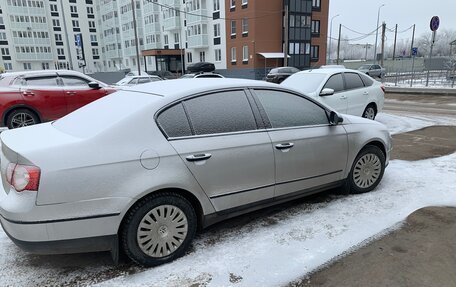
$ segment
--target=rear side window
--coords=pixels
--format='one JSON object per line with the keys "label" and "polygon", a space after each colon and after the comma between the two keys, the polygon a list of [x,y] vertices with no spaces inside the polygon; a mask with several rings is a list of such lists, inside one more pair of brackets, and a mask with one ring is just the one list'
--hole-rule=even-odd
{"label": "rear side window", "polygon": [[331,76],[324,86],[324,88],[329,88],[334,90],[336,92],[334,93],[340,92],[344,90],[344,84],[343,79],[341,74],[336,74],[332,76]]}
{"label": "rear side window", "polygon": [[200,135],[245,131],[258,129],[248,100],[244,91],[230,91],[211,94],[191,99],[184,102],[185,108],[187,112],[195,134]]}
{"label": "rear side window", "polygon": [[183,108],[182,104],[177,104],[160,113],[157,120],[160,126],[164,131],[168,137],[176,137],[191,136],[192,134],[190,126],[187,117]]}
{"label": "rear side window", "polygon": [[373,85],[374,81],[368,76],[364,74],[359,74],[363,82],[366,87],[371,86]]}
{"label": "rear side window", "polygon": [[29,86],[49,86],[54,87],[58,85],[57,82],[57,77],[52,77],[45,77],[27,78],[26,81],[26,85]]}
{"label": "rear side window", "polygon": [[273,128],[278,128],[302,126],[315,125],[324,125],[328,124],[326,112],[324,109],[313,102],[305,98],[292,94],[284,92],[267,90],[256,90],[255,92],[264,108]]}
{"label": "rear side window", "polygon": [[365,87],[364,86],[364,84],[359,75],[355,73],[345,73],[346,89],[349,90],[361,88]]}

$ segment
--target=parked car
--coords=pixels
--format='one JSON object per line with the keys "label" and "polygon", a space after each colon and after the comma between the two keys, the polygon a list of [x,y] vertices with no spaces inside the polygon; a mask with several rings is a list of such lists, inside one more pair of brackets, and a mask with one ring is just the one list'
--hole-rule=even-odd
{"label": "parked car", "polygon": [[164,81],[130,87],[96,101],[54,122],[1,132],[1,174],[3,182],[0,192],[0,220],[7,235],[19,246],[27,251],[44,254],[111,250],[116,257],[120,248],[135,262],[147,266],[163,264],[185,254],[197,230],[230,217],[341,185],[344,191],[358,193],[371,191],[379,184],[390,157],[391,139],[387,128],[380,123],[353,116],[339,114],[314,99],[275,84],[258,81],[227,79],[216,80],[202,79],[197,81],[184,80]]}
{"label": "parked car", "polygon": [[225,77],[221,75],[216,73],[210,72],[199,72],[197,73],[191,73],[185,74],[180,77],[180,79],[198,78],[223,78]]}
{"label": "parked car", "polygon": [[335,68],[329,69],[316,69],[303,71],[295,74],[286,79],[281,85],[285,87],[292,88],[297,90],[332,107],[339,112],[363,117],[374,120],[378,112],[382,111],[384,103],[384,87],[381,83],[362,73],[354,70]]}
{"label": "parked car", "polygon": [[280,84],[282,82],[291,75],[300,71],[299,69],[292,67],[280,67],[278,68],[274,68],[268,73],[266,77],[266,81]]}
{"label": "parked car", "polygon": [[156,76],[146,75],[148,76],[128,76],[115,83],[113,86],[132,86],[134,85],[147,83],[152,82],[159,81],[163,80],[160,77]]}
{"label": "parked car", "polygon": [[163,79],[169,80],[170,79],[177,79],[178,77],[177,75],[169,71],[148,71],[147,73],[150,75],[154,76],[158,76]]}
{"label": "parked car", "polygon": [[188,66],[187,69],[190,73],[207,72],[211,72],[215,71],[215,66],[213,63],[205,62],[197,62],[199,63],[195,63]]}
{"label": "parked car", "polygon": [[366,65],[362,65],[358,70],[359,71],[373,77],[383,78],[384,77],[386,73],[385,68],[383,68],[379,65],[369,64],[364,64]]}
{"label": "parked car", "polygon": [[79,72],[64,70],[45,70],[41,71],[34,71],[6,73],[0,75],[0,105],[1,125],[6,126],[11,129],[26,126],[57,119],[89,103],[115,91],[115,89],[109,88],[106,84],[94,79]]}

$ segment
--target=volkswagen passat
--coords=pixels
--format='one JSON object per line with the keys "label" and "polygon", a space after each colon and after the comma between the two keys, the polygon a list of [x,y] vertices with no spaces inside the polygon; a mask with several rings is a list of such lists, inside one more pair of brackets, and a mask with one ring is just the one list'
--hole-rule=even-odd
{"label": "volkswagen passat", "polygon": [[184,254],[197,230],[229,217],[338,186],[353,193],[368,192],[379,184],[388,161],[391,148],[390,134],[382,124],[362,118],[338,114],[326,106],[297,92],[276,85],[258,81],[223,79],[195,79],[157,82],[128,88],[96,101],[54,122],[2,132],[1,171],[3,188],[0,192],[0,219],[6,233],[20,247],[31,252],[43,254],[111,250],[115,256],[120,248],[133,260],[141,265],[152,266],[170,261]]}

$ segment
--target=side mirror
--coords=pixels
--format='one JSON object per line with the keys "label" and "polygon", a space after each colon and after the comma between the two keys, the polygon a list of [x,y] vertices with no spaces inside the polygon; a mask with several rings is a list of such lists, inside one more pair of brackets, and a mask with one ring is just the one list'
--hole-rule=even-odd
{"label": "side mirror", "polygon": [[329,96],[334,94],[335,93],[334,89],[326,88],[325,88],[320,92],[320,96]]}
{"label": "side mirror", "polygon": [[329,118],[330,124],[334,126],[339,124],[343,122],[343,118],[336,113],[335,111],[331,111],[330,114]]}
{"label": "side mirror", "polygon": [[95,89],[100,89],[100,86],[98,82],[89,82],[88,85],[90,88]]}

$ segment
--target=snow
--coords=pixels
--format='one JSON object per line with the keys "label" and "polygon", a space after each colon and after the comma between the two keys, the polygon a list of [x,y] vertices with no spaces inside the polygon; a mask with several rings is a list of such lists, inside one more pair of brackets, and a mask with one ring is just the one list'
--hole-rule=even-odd
{"label": "snow", "polygon": [[[426,206],[456,206],[456,153],[438,158],[412,162],[397,160],[391,161],[385,172],[383,180],[375,191],[366,194],[345,196],[329,195],[308,199],[276,208],[272,211],[242,216],[250,220],[233,226],[233,221],[222,223],[199,234],[187,255],[169,264],[149,269],[136,268],[136,274],[130,275],[126,272],[93,286],[189,286],[197,283],[201,286],[274,286],[283,285],[315,269],[336,257],[384,233],[389,229],[397,227],[413,211]],[[1,285],[27,285],[49,283],[57,285],[65,280],[85,279],[84,274],[93,274],[109,272],[114,268],[104,261],[76,267],[66,272],[60,270],[58,264],[51,264],[52,260],[59,261],[62,257],[47,256],[42,259],[43,264],[28,264],[25,273],[23,263],[26,258],[39,262],[39,257],[28,255],[16,248],[0,229],[0,266],[9,266],[0,270]],[[455,119],[419,116],[409,117],[379,114],[377,120],[386,124],[392,133],[404,132],[438,124],[456,125]],[[88,284],[100,281],[87,279],[84,284]],[[69,261],[73,257],[64,257]]]}

